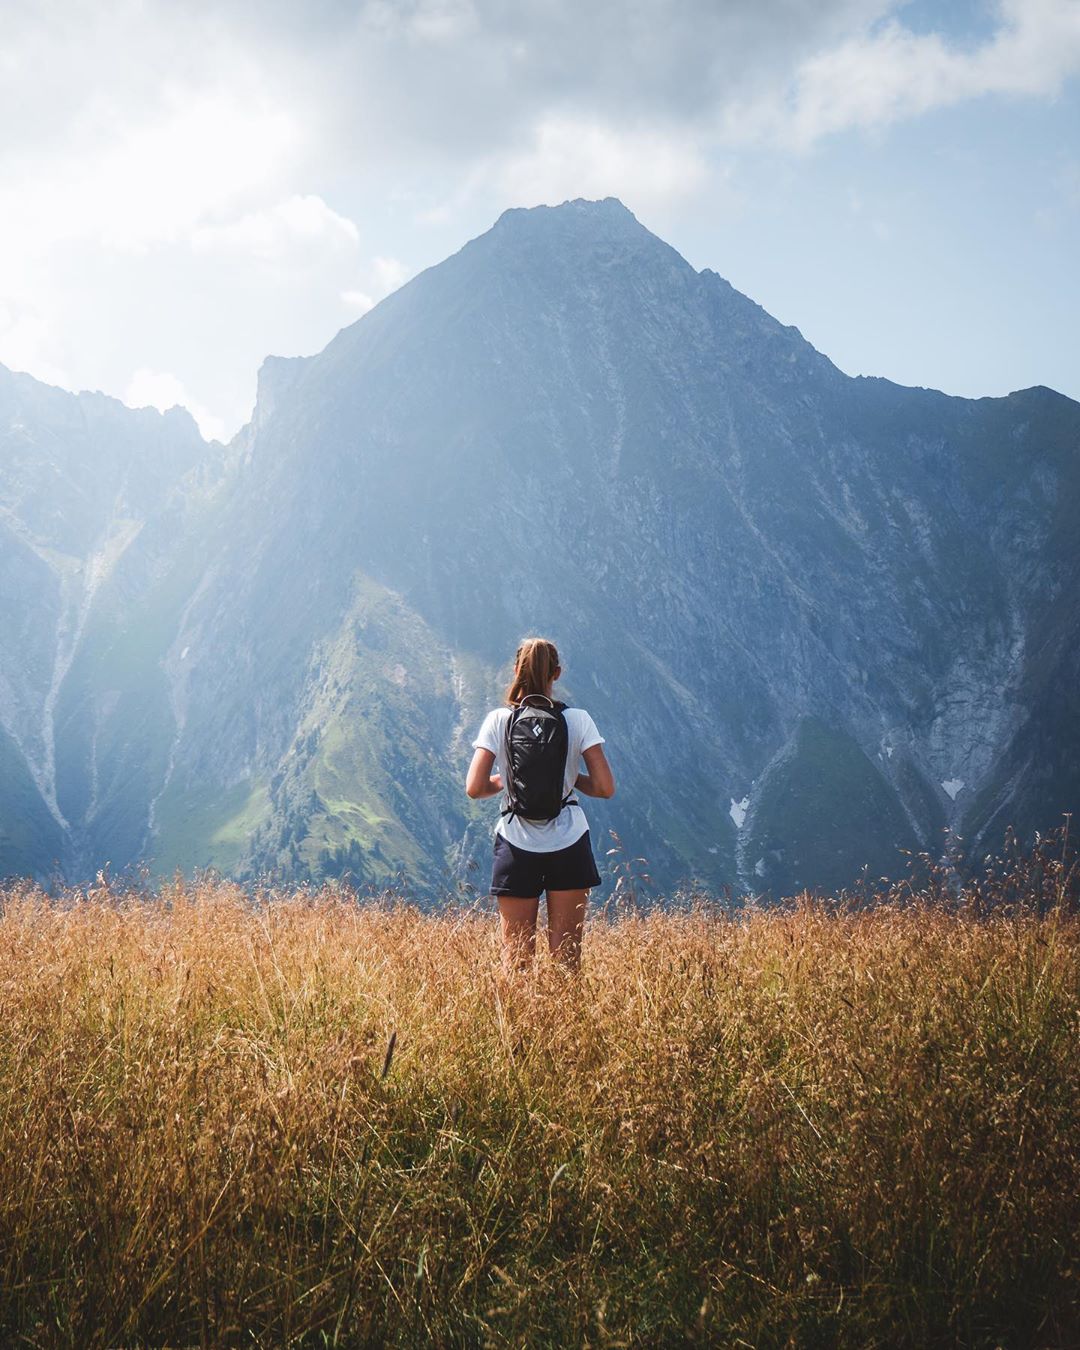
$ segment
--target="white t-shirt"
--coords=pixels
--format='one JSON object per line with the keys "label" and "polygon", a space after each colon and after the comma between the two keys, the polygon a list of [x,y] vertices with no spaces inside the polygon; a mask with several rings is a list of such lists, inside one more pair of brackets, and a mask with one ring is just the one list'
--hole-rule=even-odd
{"label": "white t-shirt", "polygon": [[[514,845],[534,852],[551,852],[570,846],[584,835],[589,826],[581,805],[567,805],[553,821],[529,821],[517,815],[499,817],[495,830]],[[568,707],[564,711],[568,734],[568,749],[565,769],[563,796],[572,791],[576,779],[581,771],[581,758],[584,751],[604,741],[589,713],[582,709]],[[495,756],[494,772],[505,773],[505,767],[502,762],[505,730],[512,709],[504,706],[493,710],[486,715],[473,746],[491,751]]]}

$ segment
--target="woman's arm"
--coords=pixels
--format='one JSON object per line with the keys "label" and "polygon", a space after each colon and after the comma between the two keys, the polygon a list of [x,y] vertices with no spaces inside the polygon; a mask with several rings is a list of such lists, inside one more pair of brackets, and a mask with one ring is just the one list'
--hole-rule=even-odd
{"label": "woman's arm", "polygon": [[585,773],[579,774],[575,782],[575,788],[586,795],[601,798],[611,798],[615,791],[615,783],[611,769],[607,761],[601,744],[596,744],[583,752],[582,756],[586,769]]}
{"label": "woman's arm", "polygon": [[465,789],[468,796],[474,799],[487,798],[496,795],[503,790],[502,778],[499,774],[492,775],[491,770],[496,756],[489,750],[476,747],[467,775]]}

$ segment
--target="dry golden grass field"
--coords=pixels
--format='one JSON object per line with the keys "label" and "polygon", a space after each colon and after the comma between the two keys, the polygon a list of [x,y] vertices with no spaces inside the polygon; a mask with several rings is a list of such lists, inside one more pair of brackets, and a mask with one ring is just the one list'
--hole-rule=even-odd
{"label": "dry golden grass field", "polygon": [[580,977],[539,956],[535,974],[509,983],[499,970],[496,919],[480,905],[426,913],[404,902],[358,904],[349,891],[252,892],[215,880],[171,884],[150,895],[104,885],[50,897],[26,883],[0,893],[0,1345],[1061,1346],[1080,1344],[1080,926],[1073,873],[1045,851],[1000,867],[958,893],[938,877],[886,889],[873,903],[804,898],[735,913],[708,902],[588,918]]}

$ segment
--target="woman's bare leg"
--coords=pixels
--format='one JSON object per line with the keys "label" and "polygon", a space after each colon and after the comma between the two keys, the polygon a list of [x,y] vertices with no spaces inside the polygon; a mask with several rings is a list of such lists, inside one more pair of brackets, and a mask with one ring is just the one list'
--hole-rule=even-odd
{"label": "woman's bare leg", "polygon": [[547,892],[548,939],[552,957],[570,970],[577,971],[580,967],[580,959],[583,929],[588,895],[588,889]]}
{"label": "woman's bare leg", "polygon": [[502,939],[502,963],[504,972],[527,971],[532,967],[535,951],[535,943],[539,898],[526,898],[503,896],[496,896],[500,912]]}

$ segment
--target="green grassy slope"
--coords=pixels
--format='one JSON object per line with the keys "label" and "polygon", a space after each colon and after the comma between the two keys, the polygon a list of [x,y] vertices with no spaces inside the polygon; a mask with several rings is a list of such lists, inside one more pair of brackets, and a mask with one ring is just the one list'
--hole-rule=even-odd
{"label": "green grassy slope", "polygon": [[853,883],[865,865],[872,877],[897,875],[903,871],[901,848],[915,849],[918,845],[897,795],[850,735],[815,718],[804,718],[789,753],[763,781],[750,829],[747,853],[752,865],[759,859],[765,864],[755,877],[759,888],[787,894],[807,884],[837,890]]}

